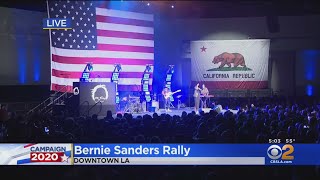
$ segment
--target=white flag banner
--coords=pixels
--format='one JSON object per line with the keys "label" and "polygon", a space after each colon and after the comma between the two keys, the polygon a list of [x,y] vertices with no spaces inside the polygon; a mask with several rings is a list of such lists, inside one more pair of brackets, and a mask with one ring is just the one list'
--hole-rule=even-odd
{"label": "white flag banner", "polygon": [[268,88],[268,64],[269,54],[270,40],[260,39],[255,40],[223,40],[191,41],[191,63],[192,75],[191,79],[193,84],[198,83],[203,83],[207,85],[207,87],[215,89],[261,89]]}

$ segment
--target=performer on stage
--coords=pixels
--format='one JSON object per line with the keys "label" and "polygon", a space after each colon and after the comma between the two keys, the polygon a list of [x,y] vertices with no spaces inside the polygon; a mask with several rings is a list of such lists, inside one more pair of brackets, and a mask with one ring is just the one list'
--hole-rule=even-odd
{"label": "performer on stage", "polygon": [[194,93],[193,97],[194,95],[195,107],[195,111],[197,115],[199,112],[198,113],[199,109],[200,101],[200,97],[201,89],[199,87],[199,83],[197,83],[197,85],[195,87]]}
{"label": "performer on stage", "polygon": [[165,87],[162,91],[162,94],[164,98],[164,102],[165,102],[164,104],[166,112],[171,112],[170,107],[170,96],[171,92],[169,88]]}
{"label": "performer on stage", "polygon": [[201,94],[203,95],[202,104],[202,108],[207,108],[207,102],[209,94],[209,90],[208,89],[205,85],[204,83],[202,86],[202,89]]}

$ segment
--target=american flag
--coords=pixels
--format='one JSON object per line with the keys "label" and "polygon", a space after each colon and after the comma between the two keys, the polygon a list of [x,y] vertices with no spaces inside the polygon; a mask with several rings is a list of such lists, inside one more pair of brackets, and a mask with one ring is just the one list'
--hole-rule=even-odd
{"label": "american flag", "polygon": [[[69,18],[72,22],[72,29],[66,30],[50,30],[51,52],[51,90],[56,91],[67,85],[67,91],[71,92],[73,88],[73,82],[78,82],[87,63],[93,63],[93,69],[89,77],[95,82],[110,82],[114,68],[114,64],[121,64],[122,70],[119,76],[119,80],[118,91],[141,91],[141,80],[147,64],[154,65],[154,40],[153,15],[134,12],[116,10],[106,8],[106,4],[97,6],[97,3],[88,1],[52,1],[48,3],[48,14],[49,18]],[[150,85],[152,84],[152,74],[151,76]]]}

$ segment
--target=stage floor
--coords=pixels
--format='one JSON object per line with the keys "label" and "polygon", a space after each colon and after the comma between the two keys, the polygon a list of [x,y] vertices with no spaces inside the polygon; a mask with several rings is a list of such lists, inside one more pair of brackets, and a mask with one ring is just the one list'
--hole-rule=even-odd
{"label": "stage floor", "polygon": [[[160,109],[157,111],[155,112],[159,115],[164,114],[170,114],[172,116],[176,115],[181,116],[183,111],[188,112],[186,113],[190,113],[195,109],[192,107],[187,107],[185,108],[181,108],[179,109],[175,108],[171,109],[171,112],[166,112],[165,109]],[[141,112],[137,113],[132,113],[133,117],[142,116],[147,114],[152,116],[155,113],[153,112]],[[202,110],[205,112],[208,112],[213,109],[207,108]],[[236,110],[229,110],[235,114],[239,111]],[[226,109],[222,109],[221,112],[223,113],[227,111]],[[122,112],[118,112],[117,114],[114,114],[114,118],[119,113],[123,114]]]}

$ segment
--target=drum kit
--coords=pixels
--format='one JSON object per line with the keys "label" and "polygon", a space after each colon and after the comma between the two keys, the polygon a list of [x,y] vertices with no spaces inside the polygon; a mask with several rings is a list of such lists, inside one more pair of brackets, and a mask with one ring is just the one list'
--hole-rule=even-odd
{"label": "drum kit", "polygon": [[125,104],[124,113],[138,113],[143,112],[142,106],[140,102],[140,97],[133,96],[129,96],[129,98],[126,97],[122,98],[122,100]]}

